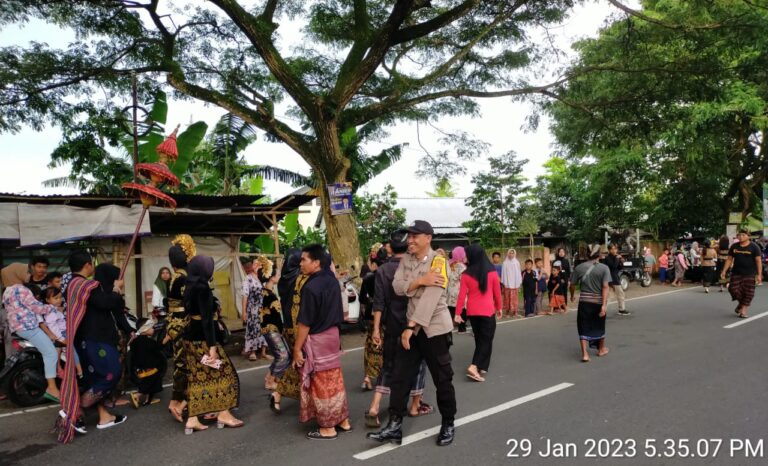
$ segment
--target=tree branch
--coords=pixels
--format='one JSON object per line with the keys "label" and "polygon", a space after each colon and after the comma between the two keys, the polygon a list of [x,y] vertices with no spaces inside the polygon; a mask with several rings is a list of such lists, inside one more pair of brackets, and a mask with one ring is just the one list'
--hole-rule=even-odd
{"label": "tree branch", "polygon": [[482,91],[466,88],[459,88],[430,93],[404,100],[387,100],[361,108],[349,110],[347,114],[347,119],[351,125],[359,125],[387,114],[399,111],[427,102],[445,98],[459,98],[463,97],[480,98],[491,98],[532,94],[541,94],[568,81],[572,77],[567,77],[551,83],[539,86],[531,86],[522,88],[496,91]]}
{"label": "tree branch", "polygon": [[[224,12],[245,35],[253,46],[275,78],[284,88],[306,115],[313,120],[319,119],[320,113],[316,103],[316,97],[294,73],[276,48],[271,38],[274,27],[272,23],[266,24],[266,17],[256,17],[247,12],[236,0],[209,0]],[[264,13],[269,13],[270,6],[274,9],[276,1],[270,0]]]}
{"label": "tree branch", "polygon": [[629,15],[655,25],[669,29],[678,30],[707,30],[716,29],[726,26],[726,21],[701,25],[687,25],[670,23],[657,19],[651,17],[639,11],[628,7],[616,0],[608,0],[609,3]]}
{"label": "tree branch", "polygon": [[244,120],[275,136],[284,142],[306,160],[311,153],[311,145],[307,136],[292,129],[287,125],[274,118],[263,106],[256,111],[247,107],[226,95],[217,91],[205,88],[186,81],[181,70],[177,69],[173,72],[169,73],[167,78],[169,84],[180,92],[190,96],[219,106],[238,116]]}
{"label": "tree branch", "polygon": [[480,0],[467,0],[448,11],[420,24],[398,30],[392,37],[390,45],[396,45],[402,43],[411,41],[425,36],[447,25],[468,14],[474,8],[480,4]]}
{"label": "tree branch", "polygon": [[331,94],[333,103],[338,111],[343,109],[359,89],[377,69],[390,47],[391,38],[415,6],[421,5],[421,0],[397,0],[386,22],[375,34],[372,40],[365,56],[348,57],[341,69],[349,70],[345,73],[340,73],[335,86]]}

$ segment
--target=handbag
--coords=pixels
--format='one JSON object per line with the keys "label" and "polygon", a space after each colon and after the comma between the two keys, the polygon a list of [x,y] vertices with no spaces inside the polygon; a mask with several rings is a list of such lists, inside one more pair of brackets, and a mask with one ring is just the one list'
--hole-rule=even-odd
{"label": "handbag", "polygon": [[231,333],[226,325],[223,320],[220,319],[216,321],[217,329],[216,327],[217,336],[217,340],[221,344],[226,344],[230,341],[231,337]]}

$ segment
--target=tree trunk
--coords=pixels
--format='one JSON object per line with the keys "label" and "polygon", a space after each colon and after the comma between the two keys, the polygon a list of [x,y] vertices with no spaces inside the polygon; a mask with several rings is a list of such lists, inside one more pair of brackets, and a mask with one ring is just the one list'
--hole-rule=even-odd
{"label": "tree trunk", "polygon": [[337,128],[335,121],[315,122],[315,130],[317,137],[316,169],[319,181],[318,186],[326,229],[327,239],[330,252],[335,262],[341,269],[348,270],[351,276],[359,275],[361,265],[359,254],[359,245],[357,228],[354,214],[331,215],[330,200],[327,184],[346,182],[350,163],[342,153],[339,141]]}
{"label": "tree trunk", "polygon": [[[321,200],[323,215],[326,226],[327,239],[330,252],[333,257],[335,263],[341,268],[349,271],[351,276],[359,275],[361,265],[359,255],[359,245],[357,228],[355,218],[353,214],[331,215],[330,200],[326,182],[322,182],[318,187]],[[343,182],[343,179],[337,182]]]}

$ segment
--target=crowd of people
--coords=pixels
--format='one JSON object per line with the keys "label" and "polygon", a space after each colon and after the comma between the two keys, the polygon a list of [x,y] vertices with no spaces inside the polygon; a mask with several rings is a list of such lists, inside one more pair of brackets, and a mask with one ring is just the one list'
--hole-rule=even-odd
{"label": "crowd of people", "polygon": [[[366,435],[372,441],[401,443],[404,418],[429,415],[435,408],[423,400],[428,372],[434,382],[441,427],[436,444],[443,446],[453,443],[457,408],[451,350],[455,325],[459,334],[472,332],[475,348],[465,374],[470,381],[485,383],[491,364],[497,319],[563,314],[579,287],[577,326],[582,362],[590,362],[590,346],[600,358],[610,352],[605,342],[606,311],[611,289],[617,301],[619,315],[629,315],[619,278],[624,262],[615,244],[604,254],[600,246],[590,247],[585,261],[573,267],[564,248],[559,248],[547,270],[541,257],[520,261],[514,249],[490,255],[477,243],[448,252],[432,249],[433,226],[418,220],[407,228],[392,232],[384,243],[374,245],[362,273],[361,299],[366,327],[363,390],[373,392],[364,425],[377,430]],[[212,422],[219,428],[239,428],[245,424],[231,413],[240,403],[240,383],[236,369],[222,346],[226,331],[220,320],[220,306],[211,289],[215,260],[198,254],[191,236],[178,235],[168,250],[169,266],[159,270],[153,289],[152,306],[168,311],[163,341],[153,338],[159,324],[153,316],[133,326],[127,319],[120,269],[110,264],[97,264],[85,250],[71,253],[68,274],[47,273],[47,258],[35,258],[31,264],[12,264],[2,269],[6,338],[10,332],[33,343],[43,356],[47,386],[45,398],[61,404],[57,422],[59,441],[66,443],[87,432],[84,411],[94,408],[98,415],[97,429],[106,429],[126,422],[126,415],[112,413],[127,378],[138,388],[128,397],[135,408],[156,403],[168,362],[162,347],[172,347],[172,388],[168,411],[188,435],[206,430]],[[245,338],[243,357],[271,361],[263,386],[270,391],[269,408],[280,415],[285,397],[299,402],[299,422],[315,421],[318,427],[306,434],[311,440],[331,440],[352,430],[342,368],[341,329],[347,297],[332,258],[320,244],[287,251],[281,271],[263,255],[247,263],[241,294]],[[687,253],[666,250],[658,259],[644,250],[644,265],[648,274],[658,267],[660,281],[666,285],[670,269],[674,269],[673,286],[678,286],[688,267],[700,267],[705,292],[715,283],[728,288],[740,317],[746,317],[756,286],[762,279],[762,252],[742,230],[736,242],[712,242],[701,248],[694,244]],[[381,404],[384,396],[389,396],[388,419],[383,423]],[[59,354],[66,352],[66,364],[61,368]],[[132,354],[126,365],[126,351]]]}

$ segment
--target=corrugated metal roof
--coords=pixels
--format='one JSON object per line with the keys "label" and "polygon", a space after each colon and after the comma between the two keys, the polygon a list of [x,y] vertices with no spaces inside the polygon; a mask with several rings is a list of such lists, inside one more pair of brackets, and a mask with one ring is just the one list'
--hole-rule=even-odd
{"label": "corrugated metal roof", "polygon": [[397,203],[397,207],[406,210],[406,222],[409,224],[416,220],[424,220],[430,223],[435,230],[440,233],[465,233],[466,229],[461,224],[472,219],[472,209],[465,205],[465,198],[398,198]]}

